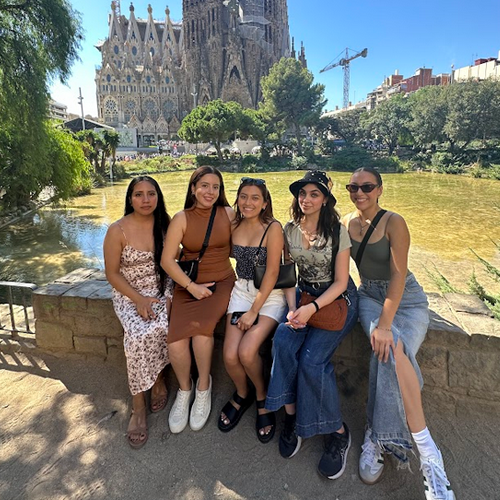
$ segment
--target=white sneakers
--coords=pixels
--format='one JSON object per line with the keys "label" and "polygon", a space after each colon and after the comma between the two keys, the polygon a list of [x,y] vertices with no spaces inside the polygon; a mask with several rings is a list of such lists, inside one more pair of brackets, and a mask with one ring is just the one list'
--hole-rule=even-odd
{"label": "white sneakers", "polygon": [[209,416],[211,409],[212,378],[209,374],[209,386],[207,390],[203,391],[198,391],[199,378],[196,387],[196,395],[194,403],[191,409],[190,418],[190,426],[193,431],[197,431],[203,428]]}
{"label": "white sneakers", "polygon": [[[178,390],[176,398],[169,415],[169,426],[172,433],[180,433],[186,426],[188,422],[188,416],[191,429],[197,431],[203,428],[209,416],[211,409],[211,401],[212,377],[210,376],[209,388],[205,391],[198,391],[199,379],[195,388],[191,379],[191,389],[187,391]],[[195,395],[196,397],[190,413],[189,409]]]}
{"label": "white sneakers", "polygon": [[384,458],[382,450],[378,444],[373,443],[371,436],[372,431],[369,427],[365,433],[365,437],[359,462],[359,474],[361,479],[365,484],[372,485],[379,481],[384,469]]}
{"label": "white sneakers", "polygon": [[176,398],[169,415],[169,426],[172,433],[179,433],[187,426],[190,405],[193,399],[194,393],[194,385],[191,378],[191,389],[187,391],[178,390]]}
{"label": "white sneakers", "polygon": [[421,468],[424,478],[424,483],[426,500],[455,500],[455,496],[444,469],[444,464],[441,452],[438,449],[438,457],[434,456],[426,459],[421,458]]}

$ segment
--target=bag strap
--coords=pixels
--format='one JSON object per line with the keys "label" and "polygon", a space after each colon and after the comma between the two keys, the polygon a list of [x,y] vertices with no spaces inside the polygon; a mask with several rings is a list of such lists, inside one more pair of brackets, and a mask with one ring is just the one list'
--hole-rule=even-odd
{"label": "bag strap", "polygon": [[336,236],[337,241],[335,245],[332,244],[332,253],[331,266],[331,270],[332,284],[334,280],[335,282],[335,264],[336,256],[338,252],[340,240],[340,223],[338,223],[336,227],[334,229],[334,233]]}
{"label": "bag strap", "polygon": [[255,263],[259,262],[258,261],[258,257],[260,253],[264,239],[269,229],[274,222],[279,222],[275,220],[274,220],[272,221],[271,221],[265,230],[260,241],[257,252],[255,256]]}
{"label": "bag strap", "polygon": [[364,251],[369,239],[376,227],[378,223],[383,216],[387,211],[382,208],[376,215],[370,225],[361,243],[355,258],[355,262],[358,269],[360,265]]}
{"label": "bag strap", "polygon": [[216,214],[217,210],[217,206],[215,204],[212,209],[212,213],[211,213],[207,229],[203,243],[202,248],[198,257],[198,259],[201,263],[201,260],[208,246],[208,245],[212,230],[214,221]]}
{"label": "bag strap", "polygon": [[[201,261],[202,258],[208,246],[209,241],[214,221],[217,210],[217,206],[214,205],[211,213],[207,229],[203,243],[199,255],[196,260]],[[183,249],[181,249],[178,260],[180,261],[184,254]]]}

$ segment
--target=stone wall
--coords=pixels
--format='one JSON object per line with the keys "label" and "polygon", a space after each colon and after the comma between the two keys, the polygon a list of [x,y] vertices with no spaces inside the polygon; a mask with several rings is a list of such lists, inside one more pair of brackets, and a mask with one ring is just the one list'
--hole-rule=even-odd
{"label": "stone wall", "polygon": [[[441,391],[449,397],[458,398],[467,396],[500,402],[500,322],[492,318],[489,311],[479,299],[468,295],[447,294],[443,297],[430,293],[431,322],[426,339],[419,352],[418,357],[426,385],[430,390]],[[39,349],[58,356],[69,357],[74,356],[97,359],[125,368],[122,327],[114,313],[111,301],[111,288],[101,270],[80,269],[34,292],[33,303],[36,322],[36,342]],[[334,358],[339,376],[344,390],[354,389],[367,376],[370,351],[369,343],[359,325],[343,341]],[[218,325],[216,335],[220,340],[223,334],[223,322]],[[222,365],[213,367],[214,370],[225,370]]]}

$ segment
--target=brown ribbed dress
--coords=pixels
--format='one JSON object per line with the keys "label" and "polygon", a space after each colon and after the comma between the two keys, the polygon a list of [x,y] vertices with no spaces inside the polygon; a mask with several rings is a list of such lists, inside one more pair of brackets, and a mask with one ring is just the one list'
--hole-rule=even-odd
{"label": "brown ribbed dress", "polygon": [[[199,265],[197,283],[216,282],[216,290],[210,297],[200,300],[195,299],[189,292],[177,284],[175,286],[169,323],[168,343],[200,335],[211,337],[219,320],[225,315],[235,279],[235,275],[229,259],[230,251],[230,238],[231,234],[230,221],[224,207],[218,207],[207,249]],[[182,243],[184,254],[183,259],[189,260],[197,258],[202,247],[212,209],[194,208],[185,210],[187,221],[187,228]]]}

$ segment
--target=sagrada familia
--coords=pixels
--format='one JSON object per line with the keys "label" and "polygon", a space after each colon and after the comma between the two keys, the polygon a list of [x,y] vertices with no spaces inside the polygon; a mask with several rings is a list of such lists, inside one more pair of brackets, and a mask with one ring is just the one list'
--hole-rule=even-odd
{"label": "sagrada familia", "polygon": [[[272,65],[284,57],[296,57],[294,46],[290,42],[286,0],[183,0],[183,21],[177,23],[172,21],[167,6],[164,21],[153,19],[153,10],[149,4],[147,20],[136,17],[134,5],[130,5],[128,18],[120,13],[120,1],[112,1],[108,38],[96,46],[102,55],[102,63],[95,76],[99,118],[107,125],[137,130],[139,145],[147,146],[159,140],[174,137],[184,116],[194,107],[217,98],[236,101],[245,107],[256,108],[261,98],[260,78],[267,74]],[[305,51],[303,45],[297,57],[306,66]]]}

